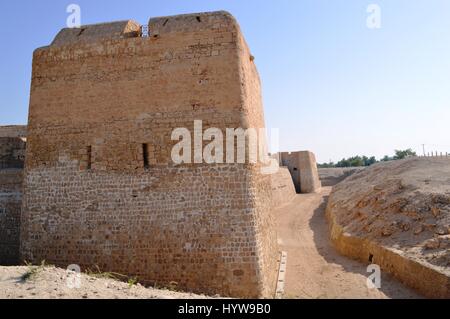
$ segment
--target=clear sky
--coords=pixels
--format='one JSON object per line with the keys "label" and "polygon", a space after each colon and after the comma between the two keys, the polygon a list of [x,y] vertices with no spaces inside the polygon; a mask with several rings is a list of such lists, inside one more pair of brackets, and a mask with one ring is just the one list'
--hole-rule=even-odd
{"label": "clear sky", "polygon": [[[25,124],[27,120],[32,53],[35,48],[49,44],[60,28],[65,27],[67,17],[66,8],[71,3],[80,5],[82,24],[128,19],[134,19],[145,25],[150,17],[215,10],[227,10],[237,18],[252,50],[262,79],[267,128],[280,128],[281,149],[291,151],[308,149],[315,152],[320,162],[361,154],[379,157],[392,154],[395,149],[412,148],[421,154],[424,143],[427,150],[450,151],[450,1],[446,0],[266,0],[131,0],[125,1],[107,0],[16,0],[2,2],[0,13],[0,35],[2,40],[0,66],[0,125]],[[381,29],[367,28],[367,7],[373,3],[381,7]]]}

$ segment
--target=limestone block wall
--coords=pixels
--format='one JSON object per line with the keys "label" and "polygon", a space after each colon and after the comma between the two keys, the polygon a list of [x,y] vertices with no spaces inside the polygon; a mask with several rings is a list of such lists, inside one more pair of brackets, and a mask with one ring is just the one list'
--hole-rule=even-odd
{"label": "limestone block wall", "polygon": [[[105,37],[104,28],[98,31],[102,36],[98,40],[82,42],[63,36],[65,40],[34,51],[21,240],[21,257],[37,263],[43,260],[64,267],[74,263],[86,268],[98,265],[103,271],[112,271],[138,277],[144,283],[163,285],[175,281],[180,289],[238,297],[272,297],[275,289],[278,251],[271,213],[271,184],[269,175],[262,175],[257,164],[192,164],[174,165],[170,156],[175,141],[170,140],[173,129],[183,126],[193,132],[194,120],[203,120],[203,128],[243,128],[264,126],[259,77],[249,50],[234,18],[224,11],[153,19],[149,22],[151,38],[122,37],[122,31]],[[94,39],[97,31],[95,25],[88,30]],[[129,27],[136,25],[132,22],[120,25]],[[138,26],[130,28],[138,34]]]}
{"label": "limestone block wall", "polygon": [[298,193],[312,193],[318,191],[322,186],[319,177],[315,156],[312,152],[306,151],[299,152],[295,152],[291,153],[285,152],[281,153],[281,166],[287,166],[292,176],[296,189]]}

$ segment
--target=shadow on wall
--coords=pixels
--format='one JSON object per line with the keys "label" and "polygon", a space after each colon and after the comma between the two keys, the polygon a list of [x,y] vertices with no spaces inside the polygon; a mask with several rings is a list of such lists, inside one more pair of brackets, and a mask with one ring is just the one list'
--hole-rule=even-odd
{"label": "shadow on wall", "polygon": [[21,127],[10,126],[6,127],[0,127],[0,265],[10,266],[19,264],[20,223],[22,196],[23,170],[26,145],[24,136],[26,136],[26,127],[22,126]]}
{"label": "shadow on wall", "polygon": [[26,142],[22,138],[18,137],[0,137],[0,169],[24,168],[24,163],[26,147]]}

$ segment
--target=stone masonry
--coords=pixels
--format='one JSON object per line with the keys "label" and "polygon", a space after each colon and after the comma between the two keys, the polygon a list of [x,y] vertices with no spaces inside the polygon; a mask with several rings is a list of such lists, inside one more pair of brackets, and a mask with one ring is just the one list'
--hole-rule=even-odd
{"label": "stone masonry", "polygon": [[291,202],[297,194],[288,168],[284,167],[280,167],[277,173],[271,175],[272,191],[273,207],[277,208],[287,204]]}
{"label": "stone masonry", "polygon": [[175,281],[179,289],[236,297],[273,297],[276,284],[278,249],[271,211],[273,203],[270,176],[262,174],[258,164],[174,164],[171,159],[171,149],[176,142],[170,139],[174,128],[183,127],[193,131],[194,120],[203,120],[203,128],[260,128],[265,127],[259,77],[252,56],[235,19],[225,11],[150,19],[150,37],[140,37],[140,26],[132,21],[86,26],[79,29],[63,29],[50,46],[34,51],[21,231],[21,259],[37,263],[43,261],[63,267],[76,263],[84,269],[99,266],[102,271],[111,271],[137,277],[141,282],[163,286]]}
{"label": "stone masonry", "polygon": [[15,138],[18,137],[22,138],[26,138],[27,134],[27,126],[25,125],[11,125],[9,126],[0,126],[0,138],[3,137]]}
{"label": "stone masonry", "polygon": [[300,152],[291,152],[293,153],[284,152],[279,155],[280,159],[281,165],[288,167],[289,171],[291,174],[295,186],[298,193],[313,193],[318,191],[322,188],[319,176],[315,156],[312,152],[306,151],[302,151]]}
{"label": "stone masonry", "polygon": [[14,137],[0,137],[0,169],[17,168],[21,169],[24,165],[25,149],[25,142],[22,138]]}
{"label": "stone masonry", "polygon": [[19,243],[20,219],[22,199],[22,186],[23,170],[25,150],[25,142],[17,136],[22,136],[26,135],[26,131],[21,127],[8,126],[10,127],[0,127],[0,265],[17,265],[19,262]]}

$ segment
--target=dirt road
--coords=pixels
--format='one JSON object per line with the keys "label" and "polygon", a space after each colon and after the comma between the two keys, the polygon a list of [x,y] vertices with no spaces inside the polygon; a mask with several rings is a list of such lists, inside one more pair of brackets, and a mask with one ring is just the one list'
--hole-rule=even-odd
{"label": "dirt road", "polygon": [[286,278],[286,298],[310,298],[314,299],[323,298],[331,299],[338,298],[421,298],[416,293],[403,285],[387,274],[382,274],[381,290],[368,289],[366,282],[370,273],[367,273],[367,265],[349,259],[338,254],[329,241],[328,227],[325,215],[326,202],[332,188],[328,187],[323,189],[320,194],[299,195],[289,204],[276,210],[277,223],[279,242],[282,250],[288,252],[288,260]]}

